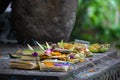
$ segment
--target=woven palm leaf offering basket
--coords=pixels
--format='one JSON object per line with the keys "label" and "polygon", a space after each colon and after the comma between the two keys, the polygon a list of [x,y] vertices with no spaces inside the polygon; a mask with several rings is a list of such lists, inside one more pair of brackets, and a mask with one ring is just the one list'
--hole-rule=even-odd
{"label": "woven palm leaf offering basket", "polygon": [[36,41],[36,44],[39,46],[31,46],[28,44],[27,43],[28,48],[24,49],[20,49],[14,54],[9,54],[11,58],[10,63],[10,65],[9,65],[11,69],[18,69],[31,70],[35,70],[46,71],[65,72],[70,71],[75,69],[74,64],[81,63],[87,62],[86,61],[86,59],[90,57],[91,59],[94,55],[94,53],[102,52],[106,52],[109,48],[110,45],[108,44],[99,44],[97,43],[89,45],[82,42],[83,43],[77,42],[64,42],[62,39],[61,42],[56,43],[54,44],[50,44],[46,42],[45,44],[41,44]]}

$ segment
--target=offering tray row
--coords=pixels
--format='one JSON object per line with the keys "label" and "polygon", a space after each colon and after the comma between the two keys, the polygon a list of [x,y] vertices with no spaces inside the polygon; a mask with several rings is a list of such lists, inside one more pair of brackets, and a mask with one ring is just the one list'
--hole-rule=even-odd
{"label": "offering tray row", "polygon": [[[15,69],[11,69],[9,66],[9,60],[12,60],[8,58],[0,58],[0,76],[1,74],[0,78],[5,76],[9,76],[9,78],[13,77],[14,75],[16,78],[20,77],[18,78],[23,78],[23,77],[27,78],[32,77],[32,78],[28,80],[33,80],[33,78],[39,78],[44,80],[48,80],[49,77],[49,80],[88,80],[92,79],[90,80],[97,78],[104,73],[109,72],[109,71],[111,68],[115,68],[119,66],[120,64],[119,58],[117,56],[117,52],[112,50],[111,50],[109,51],[108,51],[104,53],[96,53],[93,57],[87,58],[86,57],[86,61],[82,63],[77,63],[73,65],[72,65],[74,69],[70,71],[66,72],[51,72],[49,71],[45,72],[37,70],[25,70]],[[89,71],[89,70],[93,70],[94,71]],[[114,64],[111,64],[112,63]]]}

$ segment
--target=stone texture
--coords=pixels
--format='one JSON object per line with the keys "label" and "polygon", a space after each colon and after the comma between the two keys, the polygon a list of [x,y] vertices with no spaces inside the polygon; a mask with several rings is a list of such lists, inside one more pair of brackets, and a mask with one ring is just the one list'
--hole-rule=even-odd
{"label": "stone texture", "polygon": [[13,0],[12,7],[12,25],[16,31],[17,39],[24,41],[25,40],[30,40],[32,38],[37,40],[41,42],[49,41],[56,42],[61,40],[62,39],[66,41],[70,39],[69,38],[71,31],[72,31],[75,20],[76,14],[77,4],[77,0],[33,0]]}

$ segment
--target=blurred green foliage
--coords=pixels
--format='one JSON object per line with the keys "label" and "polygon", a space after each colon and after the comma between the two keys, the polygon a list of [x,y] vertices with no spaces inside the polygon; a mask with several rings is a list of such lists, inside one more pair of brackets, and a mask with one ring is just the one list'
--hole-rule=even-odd
{"label": "blurred green foliage", "polygon": [[80,39],[87,40],[93,42],[109,42],[120,39],[119,37],[120,35],[120,0],[78,0],[78,8],[76,20],[74,27],[74,28],[71,34],[71,38],[72,40],[76,39]]}

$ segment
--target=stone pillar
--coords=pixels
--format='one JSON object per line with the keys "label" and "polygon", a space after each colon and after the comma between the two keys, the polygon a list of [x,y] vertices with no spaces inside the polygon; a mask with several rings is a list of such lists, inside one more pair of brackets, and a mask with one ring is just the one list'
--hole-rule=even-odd
{"label": "stone pillar", "polygon": [[14,28],[16,32],[17,39],[22,41],[24,40],[35,39],[41,42],[49,41],[50,42],[56,42],[61,40],[62,38],[64,41],[68,41],[70,36],[70,34],[73,28],[76,16],[77,2],[79,1],[75,0],[33,0],[13,0],[12,7],[12,25]]}

